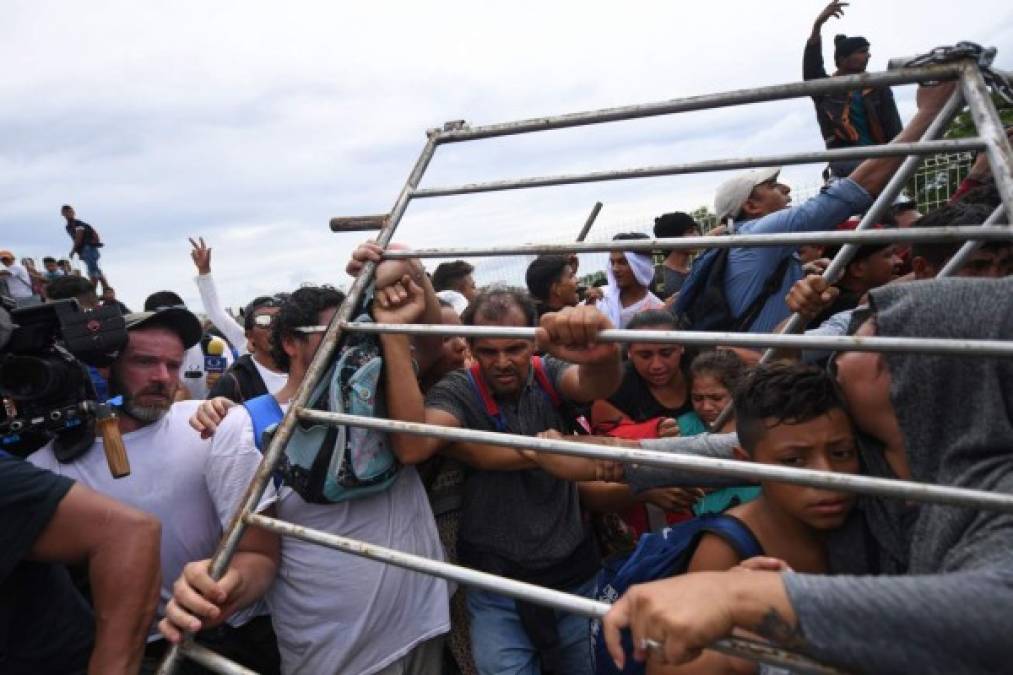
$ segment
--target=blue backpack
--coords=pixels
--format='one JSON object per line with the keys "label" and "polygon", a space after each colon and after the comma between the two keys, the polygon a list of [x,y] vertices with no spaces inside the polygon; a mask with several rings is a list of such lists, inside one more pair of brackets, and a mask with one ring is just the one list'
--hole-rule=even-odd
{"label": "blue backpack", "polygon": [[[663,579],[685,572],[700,539],[704,533],[711,533],[721,537],[744,559],[763,554],[763,549],[750,530],[739,520],[731,516],[721,514],[698,517],[665,529],[658,533],[648,533],[641,536],[634,551],[629,554],[614,556],[605,561],[597,577],[594,598],[600,601],[614,603],[633,585]],[[623,671],[617,670],[606,648],[600,620],[594,619],[591,625],[591,631],[597,675],[643,675],[646,666],[628,657]],[[623,647],[628,655],[632,655],[633,647],[629,630],[622,632]]]}
{"label": "blue backpack", "polygon": [[[289,486],[309,503],[337,503],[370,495],[387,489],[396,479],[400,465],[390,446],[387,433],[355,427],[315,425],[307,427],[300,423],[296,425],[277,468],[275,480]],[[310,395],[308,408],[364,416],[387,418],[383,392],[383,363],[379,341],[374,334],[353,333],[345,336],[336,359]],[[243,402],[252,420],[257,447],[262,450],[283,414],[274,397],[268,394]],[[367,314],[355,319],[360,322],[372,321]]]}
{"label": "blue backpack", "polygon": [[785,256],[767,278],[760,292],[738,317],[733,315],[727,297],[725,286],[727,266],[730,248],[706,250],[694,263],[690,273],[679,293],[672,312],[685,321],[691,331],[720,331],[747,332],[759,316],[768,299],[777,291],[794,258],[791,254]]}

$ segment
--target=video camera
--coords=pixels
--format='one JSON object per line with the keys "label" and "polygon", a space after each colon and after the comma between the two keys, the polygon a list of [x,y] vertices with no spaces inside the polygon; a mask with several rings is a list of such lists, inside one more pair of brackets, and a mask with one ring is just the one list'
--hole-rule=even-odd
{"label": "video camera", "polygon": [[92,445],[96,434],[96,418],[109,408],[99,401],[88,368],[106,366],[112,363],[126,344],[128,336],[124,320],[118,308],[110,305],[87,311],[82,310],[75,299],[18,308],[5,297],[0,305],[0,396],[4,400],[0,412],[0,449],[24,457],[53,439],[56,458],[63,462],[72,461]]}

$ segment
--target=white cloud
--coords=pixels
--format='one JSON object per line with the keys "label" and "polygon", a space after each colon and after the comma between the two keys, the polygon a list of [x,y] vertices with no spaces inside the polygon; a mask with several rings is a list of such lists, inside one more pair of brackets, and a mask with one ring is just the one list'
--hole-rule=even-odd
{"label": "white cloud", "polygon": [[[822,3],[797,0],[776,3],[600,2],[431,3],[97,2],[7,1],[0,30],[0,129],[0,243],[21,255],[63,254],[69,248],[58,215],[59,204],[69,202],[106,237],[103,264],[122,297],[136,307],[150,291],[172,287],[195,303],[186,235],[205,234],[215,248],[215,268],[224,301],[236,306],[258,293],[283,290],[303,281],[341,282],[344,259],[361,234],[332,235],[325,227],[330,216],[385,212],[390,208],[431,126],[462,117],[474,125],[791,81],[800,76],[802,44]],[[439,149],[425,185],[819,149],[819,138],[809,101],[795,100],[449,146]],[[423,201],[411,205],[399,238],[420,245],[491,244],[566,238],[577,231],[594,201],[604,201],[601,229],[647,222],[660,211],[708,204],[720,174],[572,186]],[[882,3],[864,0],[824,31],[866,35],[873,44],[873,67],[882,67],[887,59],[966,39],[1002,47],[1013,44],[1013,17],[1005,2],[985,0],[966,13],[941,0]],[[797,184],[813,183],[819,167],[786,168],[785,177]],[[905,116],[914,108],[910,87],[896,91]],[[1010,55],[1000,53],[1000,65],[1010,69]]]}

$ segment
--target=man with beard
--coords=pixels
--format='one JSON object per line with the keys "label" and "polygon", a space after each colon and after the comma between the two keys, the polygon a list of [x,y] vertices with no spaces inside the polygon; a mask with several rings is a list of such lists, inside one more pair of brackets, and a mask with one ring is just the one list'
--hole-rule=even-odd
{"label": "man with beard", "polygon": [[[187,422],[199,403],[195,401],[174,402],[185,350],[198,343],[202,332],[199,320],[185,308],[171,308],[125,316],[129,337],[128,344],[106,372],[112,396],[123,396],[117,410],[117,422],[131,466],[131,475],[115,480],[110,474],[99,436],[87,451],[73,458],[58,457],[50,444],[28,457],[33,464],[77,481],[86,486],[156,516],[162,523],[160,560],[162,581],[159,615],[172,592],[171,585],[188,561],[210,557],[249,480],[210,456],[211,443],[194,433]],[[246,654],[243,664],[264,672],[276,672],[278,659],[269,620],[263,605],[257,604],[231,617],[226,625],[197,638],[221,652]],[[240,544],[240,557],[252,565],[276,565],[278,553],[275,538],[251,527]],[[164,645],[154,624],[150,628],[143,672],[152,672]],[[261,508],[273,502],[274,494],[269,489]]]}

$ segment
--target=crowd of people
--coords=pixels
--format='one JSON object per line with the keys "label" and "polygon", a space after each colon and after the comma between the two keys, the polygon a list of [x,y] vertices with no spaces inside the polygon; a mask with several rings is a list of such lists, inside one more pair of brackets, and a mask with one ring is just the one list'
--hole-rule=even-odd
{"label": "crowd of people", "polygon": [[[741,530],[749,548],[709,529],[692,540],[683,566],[625,590],[602,622],[352,555],[247,526],[226,571],[216,580],[209,563],[263,460],[265,415],[279,416],[290,406],[345,295],[333,286],[305,286],[251,299],[237,319],[221,305],[205,239],[189,240],[205,323],[171,289],[152,293],[137,313],[119,303],[98,265],[99,235],[64,205],[67,230],[88,277],[64,272],[53,258],[37,273],[0,250],[7,292],[20,306],[74,298],[85,311],[106,303],[120,306],[130,338],[109,367],[90,369],[97,400],[113,399],[131,468],[127,478],[111,476],[101,437],[71,458],[50,443],[22,461],[0,451],[1,504],[18,531],[4,535],[2,673],[153,673],[169,647],[185,635],[257,672],[407,675],[778,672],[707,648],[720,638],[744,634],[854,672],[999,673],[1013,660],[1006,624],[1013,606],[1013,516],[770,481],[754,483],[631,463],[404,433],[341,435],[301,422],[310,464],[288,454],[254,511],[305,527],[586,597],[598,597],[603,571],[651,538],[704,518]],[[389,420],[924,482],[1013,494],[1013,378],[1008,360],[905,353],[782,351],[768,364],[753,350],[720,346],[704,349],[650,339],[619,346],[597,340],[601,330],[665,331],[713,328],[772,333],[798,312],[809,334],[1013,340],[1011,244],[986,242],[948,279],[933,279],[960,248],[950,243],[862,245],[833,286],[819,274],[835,251],[815,246],[732,248],[649,252],[624,248],[647,234],[617,235],[602,288],[579,288],[577,255],[540,255],[527,269],[526,286],[476,285],[471,264],[460,259],[427,270],[420,259],[388,259],[373,241],[359,245],[344,269],[354,279],[376,264],[362,319],[380,323],[535,329],[535,338],[380,334],[355,347],[371,357],[332,367],[313,399],[327,410],[355,395]],[[893,176],[900,157],[831,164],[825,190],[797,206],[775,168],[739,173],[717,187],[714,204],[724,233],[818,232],[852,228]],[[814,100],[827,147],[919,140],[954,89],[941,84],[919,87],[917,113],[902,128],[889,89]],[[1000,203],[983,159],[949,204],[923,215],[898,201],[879,228],[981,224]],[[864,71],[869,42],[840,36],[834,43],[838,75]],[[819,28],[846,4],[833,1],[817,20],[805,52],[805,77],[824,77]],[[672,211],[655,219],[656,238],[696,236],[702,228],[686,213]],[[363,465],[389,454],[384,471],[365,479]],[[70,574],[60,563],[83,563],[87,573]],[[604,641],[609,656],[594,659],[596,639]],[[186,660],[180,672],[207,672]]]}

